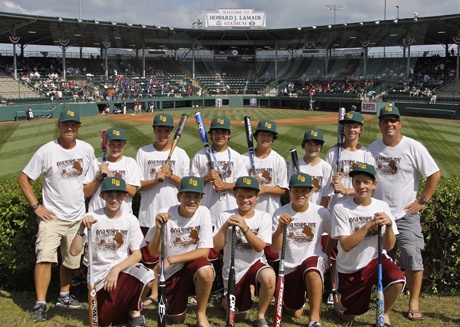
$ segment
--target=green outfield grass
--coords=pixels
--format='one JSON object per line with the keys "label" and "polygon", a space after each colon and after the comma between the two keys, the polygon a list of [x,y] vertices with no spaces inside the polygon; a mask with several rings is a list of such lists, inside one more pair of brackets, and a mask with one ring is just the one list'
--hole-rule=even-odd
{"label": "green outfield grass", "polygon": [[[18,175],[36,150],[45,143],[59,135],[56,126],[56,118],[47,120],[40,120],[0,123],[0,177],[9,177]],[[444,176],[459,175],[456,166],[460,161],[460,121],[427,118],[409,117],[403,117],[403,134],[415,138],[425,145],[440,167]],[[92,144],[96,151],[96,155],[100,156],[100,130],[115,126],[123,128],[127,134],[128,142],[125,152],[127,156],[135,157],[137,151],[140,147],[153,141],[153,136],[151,123],[133,123],[114,121],[104,116],[82,117],[83,124],[78,137]],[[314,127],[321,129],[324,133],[326,141],[323,149],[322,156],[326,153],[327,149],[336,143],[337,124],[318,124],[314,125],[278,125],[279,138],[272,147],[277,151],[289,162],[289,149],[296,147],[300,156],[303,152],[301,146],[304,130]],[[243,116],[249,113],[253,122],[253,130],[257,121],[261,119],[270,119],[303,118],[323,115],[327,113],[298,110],[262,109],[229,109],[217,111],[209,107],[208,109],[201,109],[204,119],[209,119],[218,115],[225,115],[232,120],[243,120]],[[176,110],[167,112],[178,118],[185,112],[189,115],[189,119],[193,124],[187,125],[179,144],[188,154],[192,158],[195,153],[202,148],[194,117],[195,110]],[[366,146],[381,136],[375,114],[370,120],[365,122],[365,130],[361,140],[362,144]],[[243,126],[233,126],[229,145],[241,153],[246,152],[247,148]],[[152,114],[143,114],[152,117]]]}

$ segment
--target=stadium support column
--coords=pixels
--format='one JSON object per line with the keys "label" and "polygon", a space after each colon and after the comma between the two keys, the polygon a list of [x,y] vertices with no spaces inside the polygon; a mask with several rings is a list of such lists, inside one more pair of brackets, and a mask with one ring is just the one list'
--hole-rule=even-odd
{"label": "stadium support column", "polygon": [[325,50],[325,56],[326,54],[325,61],[325,73],[322,75],[326,76],[328,72],[328,68],[329,56],[329,50],[328,45]]}
{"label": "stadium support column", "polygon": [[192,42],[192,78],[195,79],[195,39],[193,39]]}
{"label": "stadium support column", "polygon": [[459,77],[459,70],[460,58],[459,54],[460,50],[460,44],[457,44],[457,48],[456,65],[456,78],[458,81]]}
{"label": "stadium support column", "polygon": [[109,75],[108,72],[108,49],[111,45],[111,42],[105,41],[103,42],[102,43],[104,48],[105,58],[105,75],[107,79]]}
{"label": "stadium support column", "polygon": [[366,78],[367,74],[367,65],[368,53],[370,42],[369,40],[361,40],[360,43],[363,49],[363,56],[362,56],[364,60],[363,67],[364,65],[364,78]]}
{"label": "stadium support column", "polygon": [[410,50],[411,48],[411,44],[413,44],[415,40],[414,38],[410,37],[410,35],[403,39],[403,46],[406,47],[407,47],[407,62],[406,73],[406,77],[409,77],[410,75],[410,60],[411,54]]}
{"label": "stadium support column", "polygon": [[146,78],[145,61],[146,57],[145,59],[145,45],[143,45],[142,50],[142,76],[144,80]]}
{"label": "stadium support column", "polygon": [[276,39],[275,44],[275,80],[279,79],[278,78],[278,43]]}
{"label": "stadium support column", "polygon": [[14,74],[14,78],[17,79],[18,77],[17,70],[16,45],[17,44],[19,43],[20,37],[15,37],[17,36],[13,35],[8,37],[10,41],[13,45],[13,58]]}
{"label": "stadium support column", "polygon": [[62,75],[63,81],[66,81],[66,60],[65,62],[66,54],[66,50],[68,47],[69,42],[70,40],[68,39],[62,38],[58,40],[59,42],[59,44],[62,50],[62,71],[63,71]]}

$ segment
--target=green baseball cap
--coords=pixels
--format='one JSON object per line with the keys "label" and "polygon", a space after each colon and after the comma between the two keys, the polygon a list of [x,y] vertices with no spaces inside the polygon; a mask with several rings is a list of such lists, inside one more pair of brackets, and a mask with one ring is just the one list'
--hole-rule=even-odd
{"label": "green baseball cap", "polygon": [[259,183],[257,179],[253,177],[247,176],[243,176],[238,178],[233,189],[234,190],[239,188],[243,188],[254,189],[258,191],[260,190],[259,187]]}
{"label": "green baseball cap", "polygon": [[275,135],[279,134],[276,131],[276,124],[274,121],[268,120],[262,120],[258,122],[254,135],[261,131],[267,132],[271,132]]}
{"label": "green baseball cap", "polygon": [[69,109],[68,108],[63,110],[60,113],[58,121],[59,123],[69,121],[75,121],[81,123],[80,118],[80,112],[77,110],[75,110]]}
{"label": "green baseball cap", "polygon": [[339,121],[340,124],[344,124],[349,122],[353,123],[354,122],[358,123],[362,125],[364,124],[364,119],[361,113],[355,111],[351,111],[347,113],[346,112],[345,118]]}
{"label": "green baseball cap", "polygon": [[127,193],[125,181],[122,178],[118,177],[106,177],[103,181],[101,187],[101,193],[109,191],[119,191]]}
{"label": "green baseball cap", "polygon": [[374,166],[369,164],[363,163],[357,163],[353,168],[353,170],[349,172],[349,176],[352,177],[361,173],[369,175],[375,180],[377,174]]}
{"label": "green baseball cap", "polygon": [[303,173],[296,173],[291,176],[289,183],[289,187],[306,187],[313,188],[312,178],[309,174]]}
{"label": "green baseball cap", "polygon": [[192,192],[197,193],[204,194],[204,183],[203,179],[193,176],[186,176],[181,179],[181,182],[179,188],[179,192]]}
{"label": "green baseball cap", "polygon": [[315,140],[320,141],[324,143],[325,142],[324,139],[323,132],[317,129],[310,129],[305,131],[303,141],[310,140]]}
{"label": "green baseball cap", "polygon": [[231,130],[230,125],[230,121],[227,117],[219,116],[214,118],[213,118],[211,122],[210,128],[208,133],[212,133],[210,132],[214,129],[220,129]]}
{"label": "green baseball cap", "polygon": [[109,128],[106,132],[106,140],[127,140],[126,137],[126,135],[123,129],[114,127],[113,128]]}
{"label": "green baseball cap", "polygon": [[387,106],[383,108],[382,108],[379,113],[379,118],[386,115],[390,115],[397,116],[398,118],[400,117],[400,113],[398,108],[394,106]]}
{"label": "green baseball cap", "polygon": [[152,127],[161,126],[174,127],[174,122],[172,117],[170,114],[166,114],[163,113],[155,115]]}

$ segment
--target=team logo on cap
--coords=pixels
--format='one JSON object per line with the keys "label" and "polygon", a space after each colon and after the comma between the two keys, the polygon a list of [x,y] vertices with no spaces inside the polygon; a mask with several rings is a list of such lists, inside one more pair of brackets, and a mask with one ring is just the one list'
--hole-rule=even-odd
{"label": "team logo on cap", "polygon": [[221,118],[217,118],[216,122],[219,124],[223,125],[224,124],[224,120]]}
{"label": "team logo on cap", "polygon": [[195,187],[198,185],[198,181],[193,179],[190,179],[189,182],[189,184]]}
{"label": "team logo on cap", "polygon": [[111,184],[116,186],[119,187],[121,183],[120,184],[120,180],[114,179],[112,179],[111,182]]}
{"label": "team logo on cap", "polygon": [[167,121],[167,117],[165,116],[160,115],[159,120],[163,122],[166,122]]}
{"label": "team logo on cap", "polygon": [[252,180],[248,178],[243,178],[243,181],[241,181],[245,184],[250,185],[252,184]]}
{"label": "team logo on cap", "polygon": [[367,167],[367,165],[363,163],[360,163],[358,166],[358,168],[362,169],[366,169]]}
{"label": "team logo on cap", "polygon": [[66,114],[72,117],[76,114],[72,111],[70,110],[69,110],[67,110]]}
{"label": "team logo on cap", "polygon": [[118,136],[120,136],[120,131],[118,130],[112,130],[112,134]]}
{"label": "team logo on cap", "polygon": [[304,176],[300,175],[298,175],[297,177],[297,181],[298,180],[302,182],[305,182],[306,180]]}
{"label": "team logo on cap", "polygon": [[386,108],[385,106],[385,111],[392,112],[393,108],[388,106]]}
{"label": "team logo on cap", "polygon": [[312,130],[310,134],[313,136],[317,137],[318,135],[318,133],[316,131]]}
{"label": "team logo on cap", "polygon": [[272,127],[272,124],[268,122],[265,122],[264,126],[268,128],[269,129],[273,128]]}
{"label": "team logo on cap", "polygon": [[353,118],[353,113],[348,113],[346,116],[346,118]]}

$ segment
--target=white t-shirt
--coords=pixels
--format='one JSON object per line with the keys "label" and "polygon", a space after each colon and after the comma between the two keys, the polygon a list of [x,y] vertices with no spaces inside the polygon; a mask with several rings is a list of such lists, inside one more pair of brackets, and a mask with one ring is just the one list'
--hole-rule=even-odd
{"label": "white t-shirt", "polygon": [[[263,263],[267,263],[263,250],[259,252],[254,251],[240,229],[236,226],[235,266],[236,278],[236,283],[240,282],[239,281],[254,263],[259,260]],[[253,217],[249,219],[245,219],[247,226],[263,241],[268,245],[270,245],[272,241],[271,232],[272,224],[268,223],[271,218],[268,213],[257,210],[256,209]],[[222,275],[225,287],[227,289],[230,266],[232,239],[232,229],[231,227],[227,229],[226,243],[223,249],[223,262]],[[218,219],[216,227],[216,231],[220,230],[224,223],[233,215],[239,215],[238,209],[222,212]]]}
{"label": "white t-shirt", "polygon": [[[186,218],[179,215],[179,205],[175,205],[170,207],[160,209],[157,213],[170,213],[170,218],[165,225],[165,256],[171,256],[183,254],[199,248],[213,248],[213,238],[210,211],[205,207],[200,205],[193,216],[190,218]],[[165,278],[167,279],[184,267],[184,263],[179,263],[168,267],[165,271]],[[156,231],[156,224],[149,229],[142,244],[144,246],[152,241]]]}
{"label": "white t-shirt", "polygon": [[[127,184],[140,188],[140,175],[139,168],[136,162],[133,158],[123,156],[120,161],[114,162],[107,162],[109,170],[112,176],[122,178]],[[100,208],[105,208],[105,201],[100,196],[101,185],[99,185],[95,193],[93,194],[89,203],[88,211],[90,212]],[[99,172],[99,167],[102,162],[102,158],[96,158],[87,173],[84,180],[84,184],[87,184],[93,181]],[[121,208],[125,212],[132,213],[132,199],[129,195],[123,202]]]}
{"label": "white t-shirt", "polygon": [[[243,158],[239,153],[227,146],[227,149],[221,152],[215,152],[214,154],[217,165],[221,173],[221,177],[225,183],[235,183],[238,177],[248,175]],[[205,195],[202,204],[210,210],[212,219],[214,225],[219,215],[224,211],[237,207],[236,201],[232,191],[216,192],[211,183],[205,183],[204,189]],[[204,178],[209,172],[209,165],[204,148],[196,153],[192,161],[190,173],[193,176]]]}
{"label": "white t-shirt", "polygon": [[76,221],[81,219],[85,212],[83,186],[83,182],[85,175],[95,158],[94,150],[90,144],[80,140],[76,140],[76,144],[74,148],[70,149],[65,149],[59,145],[57,139],[47,143],[38,149],[24,169],[23,173],[33,180],[43,176],[42,201],[45,208],[55,213],[58,219],[69,221]]}
{"label": "white t-shirt", "polygon": [[[91,241],[93,252],[93,263],[94,279],[97,291],[103,288],[104,282],[111,269],[118,264],[124,261],[130,255],[130,251],[139,250],[143,237],[138,220],[133,214],[123,212],[120,218],[114,219],[108,218],[104,212],[104,209],[99,209],[94,212],[87,213],[96,219],[97,223],[93,225],[91,235]],[[88,236],[86,236],[83,242],[88,242]],[[85,260],[87,260],[88,253],[86,250]]]}
{"label": "white t-shirt", "polygon": [[[270,186],[272,187],[277,186],[287,189],[288,188],[287,173],[287,168],[286,161],[277,152],[272,149],[269,155],[265,158],[259,158],[255,157],[255,173],[260,179],[260,186]],[[281,206],[280,196],[265,193],[260,195],[259,199],[254,206],[255,209],[261,210],[271,214]],[[246,168],[248,172],[251,171],[251,164],[249,152],[246,152],[243,156]]]}
{"label": "white t-shirt", "polygon": [[401,218],[406,214],[404,208],[415,200],[416,200],[421,176],[426,178],[439,171],[439,168],[427,149],[419,142],[409,137],[403,136],[402,140],[394,147],[386,146],[381,139],[373,142],[369,148],[373,153],[375,157],[378,183],[373,196],[386,202],[390,207],[392,213],[397,219]]}
{"label": "white t-shirt", "polygon": [[[177,197],[178,189],[170,179],[166,179],[161,183],[147,190],[141,191],[141,198],[139,212],[139,218],[140,226],[145,227],[151,227],[155,225],[155,217],[158,212],[158,209],[171,206],[178,203]],[[136,157],[136,161],[140,169],[140,177],[141,181],[156,179],[156,174],[161,170],[161,166],[165,163],[170,151],[157,151],[151,143],[139,149]],[[171,168],[174,174],[182,178],[189,174],[190,159],[186,153],[182,148],[176,147],[171,158]]]}
{"label": "white t-shirt", "polygon": [[[359,150],[351,151],[343,149],[341,153],[339,164],[339,169],[342,173],[342,185],[346,188],[353,188],[352,182],[352,178],[349,176],[349,172],[353,170],[354,165],[357,163],[366,163],[371,165],[375,165],[375,161],[373,156],[371,152],[366,147],[362,146]],[[329,205],[329,209],[331,212],[335,204],[339,202],[347,199],[352,197],[352,195],[344,195],[339,193],[335,194],[331,183],[330,185],[328,193],[331,198]],[[329,149],[324,160],[331,165],[333,173],[337,171],[337,145]]]}
{"label": "white t-shirt", "polygon": [[[395,235],[399,234],[393,215],[391,214],[389,206],[383,201],[372,198],[371,204],[367,206],[362,206],[355,204],[353,197],[335,205],[332,216],[332,231],[331,237],[337,240],[339,236],[349,236],[368,222],[374,219],[375,212],[384,212],[389,216],[392,221],[392,228]],[[371,229],[361,242],[348,252],[345,252],[342,248],[340,242],[338,242],[338,253],[336,259],[336,263],[337,271],[343,273],[352,273],[360,270],[367,266],[369,262],[378,256],[378,231]],[[382,236],[386,230],[386,226],[382,226]],[[385,249],[382,254],[386,254]]]}
{"label": "white t-shirt", "polygon": [[287,227],[285,255],[285,273],[288,274],[294,271],[303,261],[312,256],[322,256],[327,263],[327,255],[322,251],[321,238],[322,233],[330,233],[331,223],[331,216],[328,210],[321,206],[310,202],[308,209],[304,212],[297,212],[292,209],[292,204],[289,203],[275,211],[273,216],[272,231],[275,232],[279,224],[279,218],[284,214],[288,214],[294,219]]}
{"label": "white t-shirt", "polygon": [[[332,166],[321,158],[319,163],[313,166],[307,164],[302,156],[299,160],[300,172],[308,174],[312,177],[313,184],[314,188],[308,202],[320,204],[323,197],[328,196],[328,189],[331,183],[332,173]],[[293,174],[293,166],[291,161],[288,167],[288,181],[290,178]]]}

